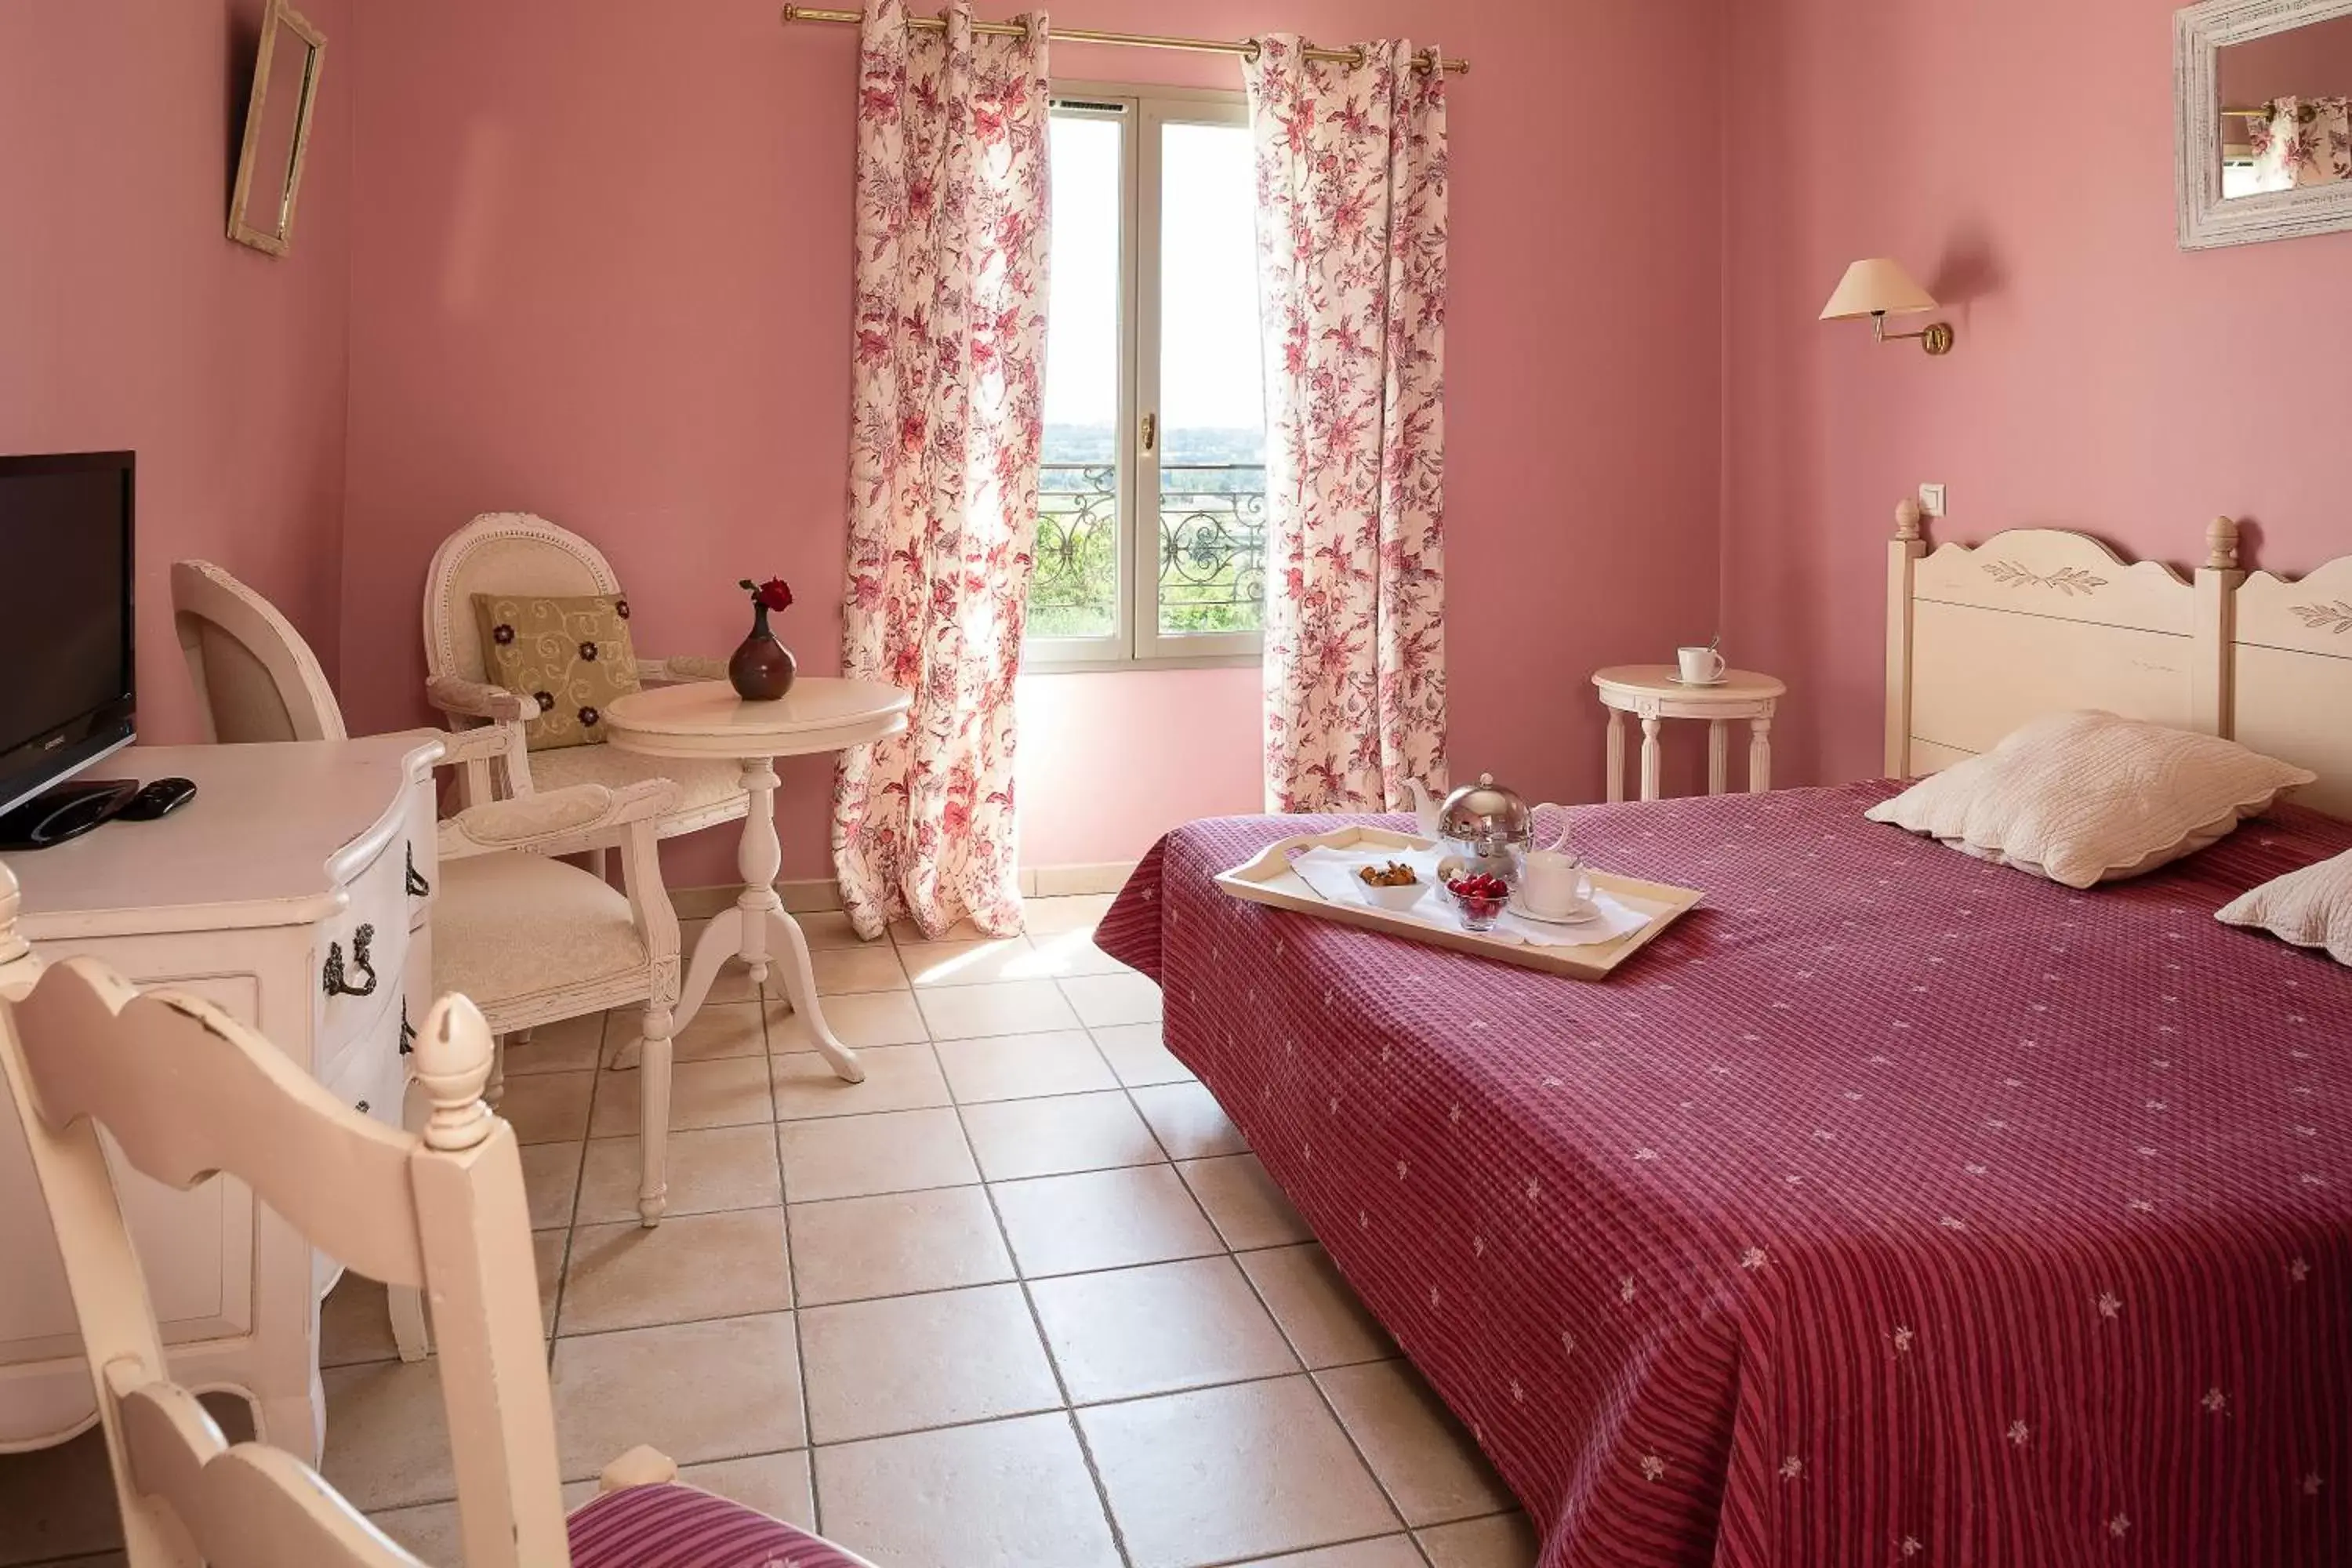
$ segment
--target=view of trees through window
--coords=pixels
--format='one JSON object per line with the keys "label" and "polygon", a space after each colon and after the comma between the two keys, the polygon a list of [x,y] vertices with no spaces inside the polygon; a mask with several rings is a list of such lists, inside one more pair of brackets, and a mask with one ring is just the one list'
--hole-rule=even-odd
{"label": "view of trees through window", "polygon": [[1029,626],[1033,655],[1123,659],[1254,651],[1264,600],[1265,446],[1262,363],[1256,311],[1253,167],[1249,132],[1234,104],[1144,99],[1058,103],[1051,128],[1054,215],[1040,521]]}

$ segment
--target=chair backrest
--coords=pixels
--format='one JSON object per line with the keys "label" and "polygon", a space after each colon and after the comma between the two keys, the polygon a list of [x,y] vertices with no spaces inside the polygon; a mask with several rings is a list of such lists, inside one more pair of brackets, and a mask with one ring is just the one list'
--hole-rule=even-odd
{"label": "chair backrest", "polygon": [[[427,1017],[413,1056],[432,1114],[421,1136],[393,1131],[351,1110],[260,1037],[205,1001],[167,993],[142,994],[94,960],[50,964],[19,1001],[0,1004],[0,1079],[21,1121],[65,1267],[99,1403],[131,1568],[419,1568],[299,1459],[257,1442],[230,1446],[193,1394],[174,1384],[98,1133],[104,1127],[133,1168],[183,1190],[218,1172],[236,1176],[299,1232],[372,1279],[430,1289],[464,1551],[467,1568],[562,1567],[570,1563],[526,1200],[513,1132],[479,1099],[491,1068],[491,1037],[478,1009],[462,995],[444,997]],[[23,958],[14,876],[0,868],[0,968]]]}
{"label": "chair backrest", "polygon": [[620,593],[619,580],[603,553],[585,540],[534,514],[516,512],[480,514],[441,543],[429,566],[423,607],[423,627],[429,677],[455,676],[478,682],[488,679],[473,602],[476,594],[520,594],[562,596]]}
{"label": "chair backrest", "polygon": [[192,679],[205,705],[207,740],[227,743],[347,739],[347,732],[338,702],[318,659],[290,622],[268,601],[222,568],[200,559],[174,562],[171,575],[175,626]]}

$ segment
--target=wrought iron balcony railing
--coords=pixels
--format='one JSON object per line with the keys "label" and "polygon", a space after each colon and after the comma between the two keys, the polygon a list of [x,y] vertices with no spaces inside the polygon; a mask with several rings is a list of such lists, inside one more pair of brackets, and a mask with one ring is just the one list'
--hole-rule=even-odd
{"label": "wrought iron balcony railing", "polygon": [[[1265,592],[1265,469],[1260,464],[1161,464],[1156,608],[1161,634],[1249,632],[1260,629]],[[1034,637],[1106,637],[1116,627],[1118,580],[1117,471],[1110,464],[1047,463],[1041,466],[1036,566],[1030,599],[1029,635]]]}

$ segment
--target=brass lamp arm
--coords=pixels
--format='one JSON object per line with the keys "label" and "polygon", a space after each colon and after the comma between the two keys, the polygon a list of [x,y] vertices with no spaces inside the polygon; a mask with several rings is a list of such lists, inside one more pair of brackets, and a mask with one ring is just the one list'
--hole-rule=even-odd
{"label": "brass lamp arm", "polygon": [[1949,353],[1956,338],[1953,330],[1948,323],[1937,321],[1918,331],[1889,334],[1885,330],[1885,312],[1873,312],[1872,318],[1875,341],[1882,342],[1919,339],[1926,353],[1938,356]]}

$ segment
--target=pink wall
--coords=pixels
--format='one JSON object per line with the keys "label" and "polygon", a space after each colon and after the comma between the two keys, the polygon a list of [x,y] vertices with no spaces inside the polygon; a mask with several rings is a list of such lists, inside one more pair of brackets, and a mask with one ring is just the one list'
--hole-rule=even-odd
{"label": "pink wall", "polygon": [[77,0],[0,9],[0,452],[131,448],[139,453],[139,636],[142,733],[158,742],[196,738],[197,713],[170,623],[168,563],[194,553],[218,560],[280,603],[333,667],[343,489],[352,110],[358,50],[349,0],[305,0],[331,42],[290,258],[274,259],[223,237],[261,3],[251,0]]}
{"label": "pink wall", "polygon": [[[629,584],[647,650],[724,652],[740,633],[738,576],[781,572],[803,592],[782,629],[811,672],[836,669],[846,436],[854,33],[779,26],[769,0],[713,0],[681,13],[598,0],[412,1],[371,12],[356,137],[366,202],[354,215],[349,518],[343,569],[345,702],[358,723],[388,726],[424,718],[415,605],[435,542],[478,510],[535,509],[599,540]],[[1052,12],[1060,24],[1229,36],[1286,26],[1331,38],[1403,33],[1476,60],[1453,100],[1454,280],[1449,334],[1449,521],[1456,768],[1490,768],[1532,793],[1597,795],[1600,732],[1586,671],[1711,631],[1717,606],[1721,254],[1717,121],[1706,113],[1642,116],[1640,104],[1712,100],[1723,68],[1714,2],[1444,5],[1441,0],[1071,0]],[[1129,857],[1185,816],[1257,806],[1255,673],[1247,670],[1038,678],[1024,682],[1025,859],[1053,864]],[[1230,62],[1071,47],[1055,52],[1063,76],[1239,85]],[[829,769],[812,762],[785,767],[786,875],[823,875]],[[721,881],[732,864],[721,834],[674,868],[680,882]]]}
{"label": "pink wall", "polygon": [[[1787,783],[1871,775],[1880,770],[1884,549],[1895,503],[1921,480],[1948,482],[1953,516],[1934,535],[1974,539],[2010,525],[2043,524],[2088,530],[2134,555],[2193,563],[2206,521],[2222,512],[2251,520],[2256,563],[2294,573],[2352,548],[2352,454],[2336,387],[2352,348],[2352,312],[2343,306],[2352,234],[2189,254],[2175,247],[2169,0],[1992,0],[1961,7],[1929,0],[1761,0],[1731,8],[1729,136],[1722,591],[1734,653],[1787,676],[1793,689],[1778,731]],[[1847,260],[1880,254],[1903,258],[1941,300],[1959,338],[1949,358],[1930,361],[1911,344],[1874,347],[1864,325],[1813,321]]]}
{"label": "pink wall", "polygon": [[[2352,236],[2182,255],[2172,243],[2169,5],[2156,0],[1951,6],[1906,0],[1449,7],[1432,0],[1216,0],[1184,9],[1186,29],[1430,36],[1478,62],[1454,97],[1455,266],[1449,391],[1455,760],[1546,795],[1599,792],[1599,728],[1583,672],[1711,630],[1720,603],[1734,658],[1791,678],[1780,748],[1784,779],[1862,775],[1877,767],[1882,548],[1893,503],[1921,479],[1951,486],[1954,537],[2026,521],[2090,528],[2131,552],[2187,563],[2210,514],[2247,517],[2261,561],[2292,572],[2352,547],[2352,451],[2310,397],[2352,349],[2352,315],[2336,307]],[[786,630],[814,671],[835,661],[846,393],[851,35],[778,26],[767,0],[716,0],[695,16],[577,0],[423,1],[372,11],[362,51],[351,0],[310,0],[333,41],[294,258],[276,262],[219,238],[254,0],[96,0],[0,13],[0,203],[16,217],[0,254],[0,450],[134,446],[142,455],[142,664],[150,733],[184,737],[194,721],[169,632],[164,563],[202,552],[256,582],[314,636],[363,728],[421,719],[415,603],[433,543],[477,510],[534,507],[599,537],[629,579],[650,649],[725,650],[740,627],[733,578],[777,570],[804,590]],[[1255,672],[1032,678],[1024,684],[1028,859],[1048,863],[1122,858],[1181,817],[1255,805]],[[1960,346],[1943,362],[1811,319],[1847,259],[1901,255],[1949,302]],[[1066,76],[1231,82],[1223,61],[1066,47]],[[791,874],[822,874],[826,767],[787,768]],[[1154,28],[1171,13],[1144,0],[1073,0],[1066,24]],[[727,850],[715,835],[681,880],[722,879]]]}

